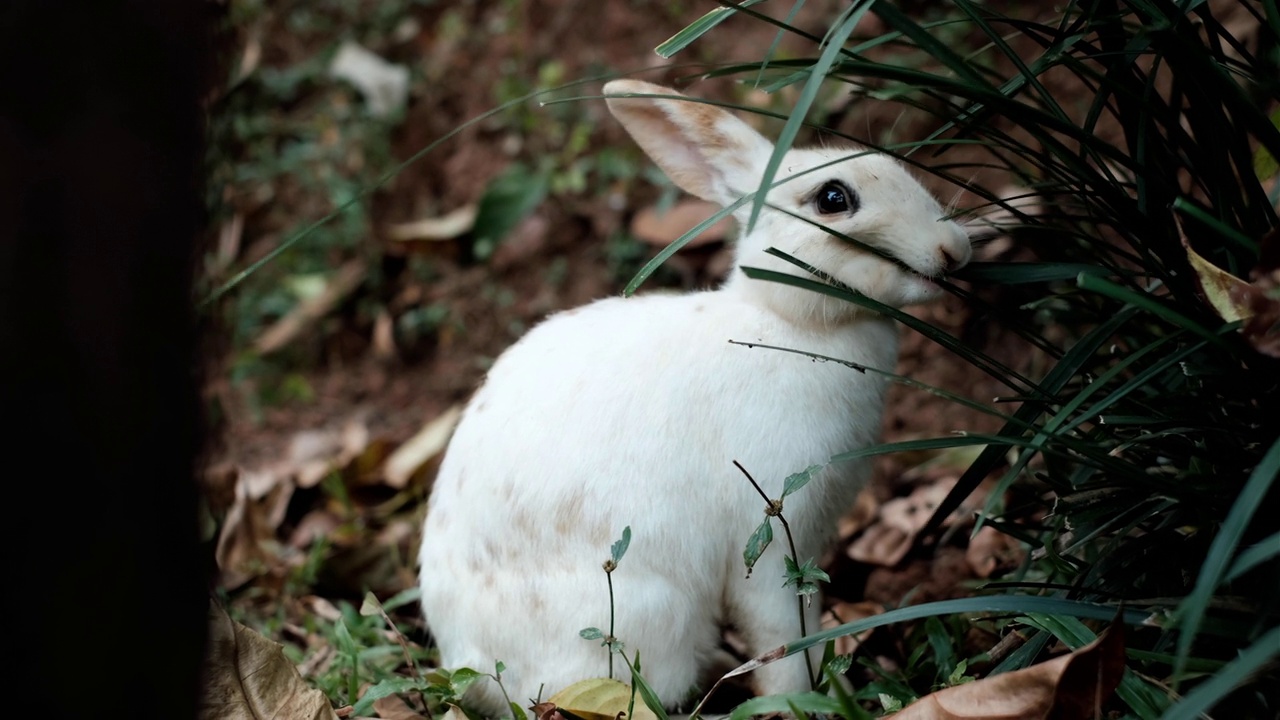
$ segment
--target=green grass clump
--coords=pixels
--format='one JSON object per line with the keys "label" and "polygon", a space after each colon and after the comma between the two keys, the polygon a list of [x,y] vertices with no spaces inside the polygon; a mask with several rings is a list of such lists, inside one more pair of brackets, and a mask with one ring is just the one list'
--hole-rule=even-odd
{"label": "green grass clump", "polygon": [[[975,312],[1005,324],[1050,361],[1047,370],[1031,378],[903,313],[890,313],[997,380],[1017,404],[934,518],[944,518],[986,477],[999,483],[979,518],[1031,546],[1033,558],[1004,582],[1001,595],[903,609],[811,637],[788,650],[889,622],[953,612],[1007,612],[1027,640],[991,672],[1027,667],[1059,640],[1073,648],[1093,638],[1080,618],[1102,620],[1124,607],[1123,621],[1140,628],[1128,636],[1129,668],[1114,708],[1132,717],[1191,717],[1215,707],[1222,717],[1274,717],[1280,708],[1275,659],[1280,653],[1280,527],[1275,482],[1280,463],[1280,362],[1260,350],[1267,327],[1224,321],[1207,302],[1188,259],[1187,244],[1216,267],[1246,281],[1277,252],[1277,184],[1280,17],[1274,4],[1087,0],[1007,16],[981,3],[959,0],[946,12],[922,23],[890,2],[852,1],[822,39],[748,9],[736,10],[815,42],[812,57],[741,64],[714,70],[774,92],[790,86],[798,91],[797,107],[782,131],[774,164],[804,128],[810,109],[835,89],[862,102],[895,102],[932,119],[933,132],[920,142],[887,149],[986,200],[967,212],[974,217],[1002,211],[1015,244],[1037,254],[1036,262],[976,262],[965,274]],[[797,284],[888,313],[874,302],[822,281],[760,271],[756,277]],[[970,181],[977,170],[1025,188],[1035,210]],[[1004,508],[997,501],[1015,484],[1044,499],[1029,506]],[[710,22],[692,26],[663,47],[673,53],[714,28]],[[873,14],[884,31],[860,40],[854,31]],[[1259,288],[1256,307],[1280,301]]]}

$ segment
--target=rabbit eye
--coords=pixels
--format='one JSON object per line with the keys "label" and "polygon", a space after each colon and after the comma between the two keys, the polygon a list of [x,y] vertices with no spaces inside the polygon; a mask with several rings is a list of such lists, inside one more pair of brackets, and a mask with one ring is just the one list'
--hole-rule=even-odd
{"label": "rabbit eye", "polygon": [[814,199],[815,206],[819,213],[826,215],[830,215],[842,213],[851,213],[857,209],[858,203],[856,195],[843,183],[836,181],[827,181],[819,190]]}

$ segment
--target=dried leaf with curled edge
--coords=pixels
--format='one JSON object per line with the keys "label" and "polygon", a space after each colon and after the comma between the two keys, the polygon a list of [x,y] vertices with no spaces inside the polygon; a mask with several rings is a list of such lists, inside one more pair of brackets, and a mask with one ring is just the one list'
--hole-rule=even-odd
{"label": "dried leaf with curled edge", "polygon": [[1093,642],[1071,653],[1031,667],[944,689],[924,697],[891,717],[895,720],[963,720],[967,719],[1002,720],[1088,720],[1102,716],[1101,707],[1119,685],[1125,666],[1123,625],[1116,623]]}
{"label": "dried leaf with curled edge", "polygon": [[1260,240],[1258,265],[1250,271],[1251,284],[1214,266],[1195,252],[1184,237],[1182,241],[1192,268],[1205,298],[1223,320],[1228,322],[1243,321],[1241,332],[1247,342],[1261,354],[1271,357],[1280,357],[1280,231],[1272,230]]}
{"label": "dried leaf with curled edge", "polygon": [[265,717],[280,720],[338,720],[328,700],[322,692],[307,685],[294,665],[284,655],[281,645],[232,620],[219,606],[211,603],[209,611],[209,635],[207,652],[202,670],[203,679],[198,718],[202,720],[258,720]]}
{"label": "dried leaf with curled edge", "polygon": [[1249,285],[1245,281],[1232,275],[1210,263],[1194,251],[1184,237],[1182,241],[1189,261],[1195,273],[1206,299],[1220,317],[1228,323],[1248,318],[1253,313],[1248,306],[1233,299],[1232,290]]}
{"label": "dried leaf with curled edge", "polygon": [[[631,687],[617,679],[597,678],[577,682],[558,692],[546,701],[535,708],[535,715],[540,718],[545,716],[553,718],[560,714],[556,711],[561,710],[583,720],[615,720],[621,712],[625,715],[631,699]],[[631,720],[657,720],[656,716],[636,694]]]}
{"label": "dried leaf with curled edge", "polygon": [[462,414],[462,404],[455,404],[427,423],[411,438],[390,454],[383,467],[383,475],[388,486],[397,489],[405,488],[414,474],[445,449],[456,425]]}

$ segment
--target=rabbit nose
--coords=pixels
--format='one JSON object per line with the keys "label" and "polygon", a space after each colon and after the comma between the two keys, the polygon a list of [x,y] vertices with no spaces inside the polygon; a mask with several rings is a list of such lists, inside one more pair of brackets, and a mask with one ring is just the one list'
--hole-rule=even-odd
{"label": "rabbit nose", "polygon": [[942,270],[944,275],[949,274],[961,268],[966,263],[965,258],[956,256],[954,251],[944,247],[939,249],[942,257]]}

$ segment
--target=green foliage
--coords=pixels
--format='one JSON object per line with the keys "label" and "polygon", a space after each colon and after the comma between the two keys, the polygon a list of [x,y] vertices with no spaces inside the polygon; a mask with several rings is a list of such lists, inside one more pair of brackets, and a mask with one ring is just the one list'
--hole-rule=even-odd
{"label": "green foliage", "polygon": [[[747,269],[749,276],[806,287],[891,316],[1008,387],[1020,404],[1010,413],[983,409],[1006,423],[996,434],[911,441],[934,447],[986,444],[934,517],[934,526],[993,472],[998,488],[979,518],[1032,544],[1035,559],[1012,580],[1019,593],[989,598],[1016,614],[1002,624],[1020,628],[1028,642],[993,668],[997,673],[1031,665],[1057,639],[1073,646],[1093,635],[1076,617],[1083,607],[1136,609],[1148,630],[1130,635],[1130,667],[1116,695],[1134,717],[1191,717],[1214,708],[1223,716],[1273,717],[1280,708],[1276,671],[1280,557],[1275,479],[1280,469],[1280,363],[1254,349],[1259,331],[1223,322],[1203,298],[1185,245],[1240,279],[1263,264],[1277,227],[1280,77],[1280,19],[1273,4],[1249,0],[1236,4],[1084,0],[1014,18],[972,0],[957,0],[949,14],[920,23],[891,2],[852,2],[821,39],[773,19],[783,30],[816,42],[813,55],[726,66],[708,74],[736,77],[772,92],[794,85],[800,98],[778,145],[785,152],[805,125],[821,87],[852,94],[855,105],[893,101],[933,128],[914,144],[859,138],[970,191],[985,203],[960,214],[962,221],[1003,214],[1005,233],[1038,256],[1033,262],[983,262],[962,274],[974,290],[955,288],[981,314],[1002,322],[1046,360],[1046,369],[1030,377],[927,324],[819,277]],[[888,710],[918,693],[925,675],[934,687],[964,681],[973,662],[956,656],[959,637],[940,621],[928,621],[913,663],[897,677],[881,677],[857,699]],[[1013,485],[1047,498],[1047,506],[1008,510],[993,503]],[[678,34],[663,51],[685,48],[734,10],[725,9]],[[1021,199],[1001,195],[970,180],[980,173],[1026,188]],[[791,654],[868,626],[862,621],[788,645]],[[877,38],[852,39],[857,18],[870,11],[886,30]],[[908,448],[904,444],[848,452],[833,462]],[[1224,12],[1235,12],[1233,28],[1257,29],[1254,43],[1229,31]],[[790,698],[750,706],[784,711]],[[757,213],[765,192],[743,198]],[[771,185],[776,155],[762,187]],[[806,258],[787,258],[804,271]]]}
{"label": "green foliage", "polygon": [[534,211],[544,199],[549,189],[550,170],[534,170],[517,163],[508,168],[506,172],[491,181],[480,201],[473,231],[473,252],[478,259],[487,259],[502,239],[524,218]]}
{"label": "green foliage", "polygon": [[756,563],[773,540],[773,532],[770,517],[765,517],[761,523],[752,534],[745,545],[743,553],[744,562],[747,568],[749,576]]}

